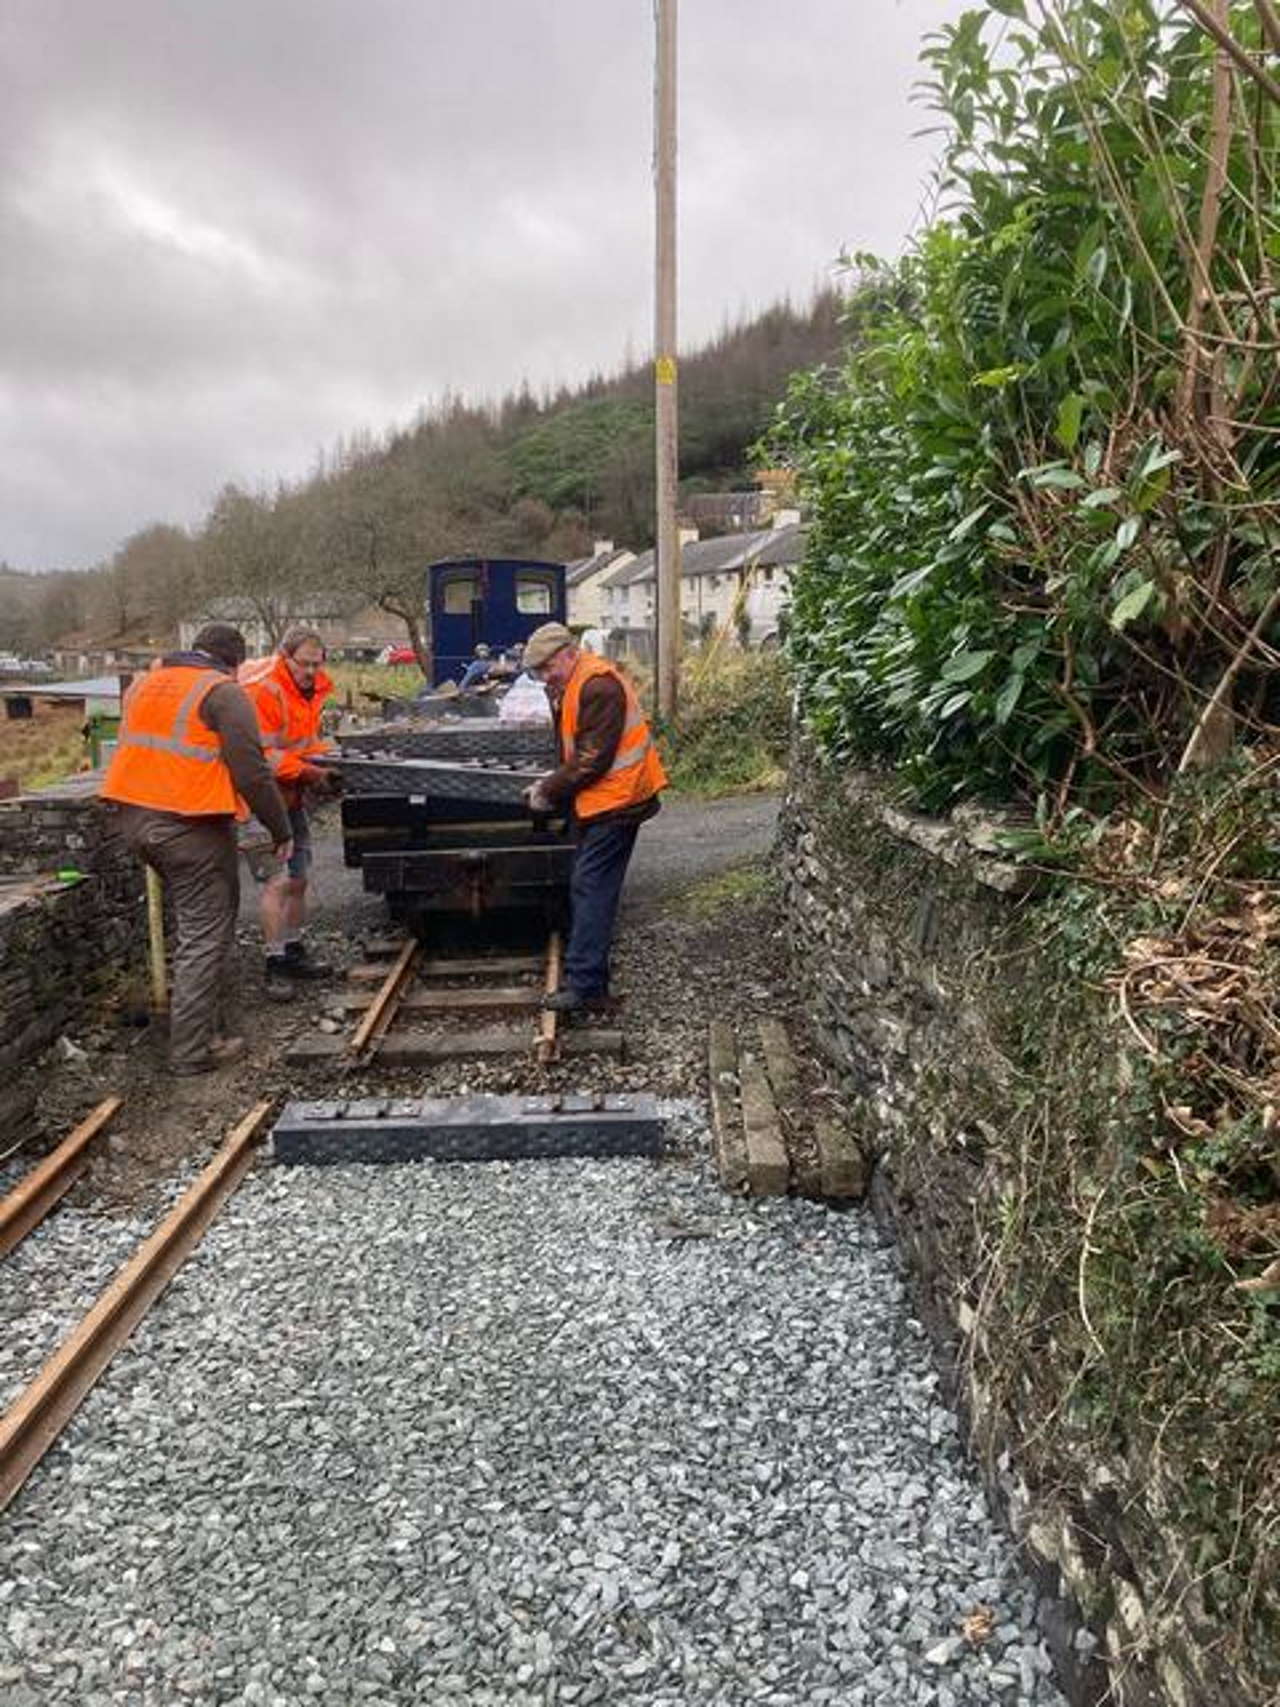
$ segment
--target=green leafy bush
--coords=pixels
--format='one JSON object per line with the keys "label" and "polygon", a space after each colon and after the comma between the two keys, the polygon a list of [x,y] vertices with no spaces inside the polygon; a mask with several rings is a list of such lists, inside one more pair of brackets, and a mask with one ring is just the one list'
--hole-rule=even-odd
{"label": "green leafy bush", "polygon": [[710,670],[691,667],[682,683],[679,710],[672,726],[661,731],[663,756],[674,788],[680,791],[713,796],[778,786],[786,759],[790,733],[790,681],[785,662],[776,654],[727,655]]}
{"label": "green leafy bush", "polygon": [[[781,409],[768,455],[793,461],[815,512],[808,556],[795,588],[791,646],[804,711],[823,746],[838,757],[871,756],[894,765],[928,805],[963,793],[1103,802],[1118,792],[1154,790],[1189,760],[1219,751],[1235,729],[1266,725],[1280,534],[1280,302],[1271,274],[1280,254],[1276,169],[1280,108],[1236,74],[1216,107],[1213,45],[1180,8],[1144,2],[1043,4],[1029,23],[1020,0],[992,0],[928,40],[928,92],[948,128],[939,186],[944,215],[893,269],[862,257],[844,366],[798,377]],[[1231,27],[1246,48],[1259,40],[1254,7],[1233,5]],[[1220,194],[1205,180],[1215,160],[1223,167]]]}

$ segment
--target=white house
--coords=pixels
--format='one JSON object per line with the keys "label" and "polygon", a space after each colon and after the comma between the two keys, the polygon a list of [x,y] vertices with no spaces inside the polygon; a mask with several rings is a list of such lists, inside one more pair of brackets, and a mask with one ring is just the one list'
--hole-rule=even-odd
{"label": "white house", "polygon": [[[699,541],[691,530],[681,530],[681,610],[687,639],[706,641],[726,627],[753,646],[778,645],[782,615],[788,599],[792,572],[803,556],[806,535],[796,511],[778,511],[770,528]],[[604,576],[605,622],[618,650],[646,657],[652,645],[655,583],[654,552],[648,551]]]}
{"label": "white house", "polygon": [[604,584],[612,573],[635,560],[635,554],[624,548],[615,548],[612,540],[595,540],[592,556],[566,564],[566,595],[568,624],[574,628],[608,627],[608,599]]}

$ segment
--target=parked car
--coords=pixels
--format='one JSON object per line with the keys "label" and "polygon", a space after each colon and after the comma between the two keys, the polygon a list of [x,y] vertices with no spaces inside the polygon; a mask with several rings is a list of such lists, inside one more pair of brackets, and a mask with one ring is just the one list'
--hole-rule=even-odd
{"label": "parked car", "polygon": [[386,646],[379,655],[377,660],[380,664],[399,665],[414,665],[417,661],[416,656],[411,646]]}

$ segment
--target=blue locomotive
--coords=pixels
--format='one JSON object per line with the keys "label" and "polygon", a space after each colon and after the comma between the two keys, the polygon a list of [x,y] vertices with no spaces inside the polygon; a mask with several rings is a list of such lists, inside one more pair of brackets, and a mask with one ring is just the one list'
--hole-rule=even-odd
{"label": "blue locomotive", "polygon": [[534,560],[477,557],[445,560],[430,564],[427,576],[427,608],[431,655],[431,680],[436,684],[460,679],[480,643],[488,645],[495,656],[528,638],[535,628],[548,621],[566,621],[565,564]]}

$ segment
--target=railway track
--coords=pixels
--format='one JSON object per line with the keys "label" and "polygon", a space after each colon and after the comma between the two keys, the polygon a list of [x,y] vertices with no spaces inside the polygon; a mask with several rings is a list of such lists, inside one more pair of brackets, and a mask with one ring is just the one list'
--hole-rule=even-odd
{"label": "railway track", "polygon": [[[348,987],[336,1000],[352,1027],[344,1034],[308,1033],[289,1044],[284,1060],[295,1066],[330,1065],[349,1070],[374,1064],[390,1067],[426,1067],[445,1060],[528,1055],[545,1065],[571,1055],[594,1054],[620,1060],[623,1056],[623,1034],[611,1025],[563,1029],[555,1012],[540,1008],[544,995],[559,988],[563,947],[559,932],[551,932],[539,952],[456,956],[428,953],[414,937],[371,944],[366,959],[348,972]],[[512,1023],[533,1018],[534,1025]]]}
{"label": "railway track", "polygon": [[[305,1036],[285,1057],[288,1062],[314,1064],[319,1058],[349,1070],[377,1065],[410,1066],[463,1057],[521,1053],[545,1065],[568,1053],[600,1053],[622,1058],[621,1032],[604,1028],[561,1030],[556,1012],[540,1008],[543,995],[558,988],[562,961],[562,937],[553,931],[537,953],[454,956],[427,953],[415,937],[371,945],[369,958],[352,970],[340,1004],[352,1020],[346,1034]],[[0,1511],[11,1501],[133,1331],[197,1245],[209,1225],[244,1177],[274,1105],[262,1100],[237,1122],[207,1167],[130,1259],[0,1420]],[[87,1166],[92,1143],[121,1109],[122,1097],[105,1098],[0,1204],[0,1261],[15,1249],[53,1210]],[[511,1121],[552,1124],[590,1118],[629,1125],[629,1107],[604,1109],[605,1098],[530,1098],[530,1106],[509,1113]],[[518,1016],[525,1023],[472,1029],[477,1016],[490,1018]]]}
{"label": "railway track", "polygon": [[51,1211],[80,1176],[87,1164],[89,1147],[94,1139],[107,1125],[122,1105],[122,1098],[114,1096],[104,1099],[0,1204],[0,1259],[9,1254]]}
{"label": "railway track", "polygon": [[[264,1100],[251,1109],[235,1126],[210,1163],[118,1273],[78,1325],[47,1361],[42,1370],[0,1419],[0,1511],[9,1504],[127,1339],[200,1241],[202,1235],[242,1179],[273,1104]],[[77,1139],[106,1104],[70,1136]],[[100,1117],[96,1130],[111,1116]]]}

